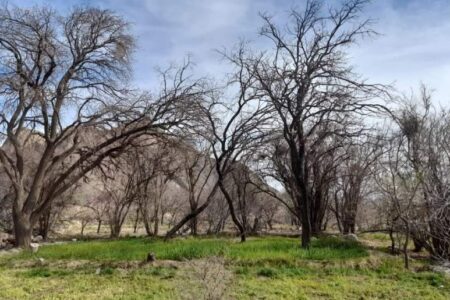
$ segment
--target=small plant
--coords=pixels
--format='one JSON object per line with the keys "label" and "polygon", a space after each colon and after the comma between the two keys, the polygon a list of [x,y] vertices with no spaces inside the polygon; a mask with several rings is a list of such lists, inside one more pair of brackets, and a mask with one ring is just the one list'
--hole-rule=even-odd
{"label": "small plant", "polygon": [[260,276],[264,277],[273,278],[277,276],[278,275],[276,270],[272,268],[265,267],[259,270],[258,269],[257,275]]}
{"label": "small plant", "polygon": [[232,277],[232,273],[225,268],[225,260],[221,257],[217,257],[213,256],[202,260],[196,260],[189,263],[192,269],[194,277],[200,282],[202,289],[203,294],[201,299],[210,300],[222,299],[226,290],[226,288],[231,281]]}

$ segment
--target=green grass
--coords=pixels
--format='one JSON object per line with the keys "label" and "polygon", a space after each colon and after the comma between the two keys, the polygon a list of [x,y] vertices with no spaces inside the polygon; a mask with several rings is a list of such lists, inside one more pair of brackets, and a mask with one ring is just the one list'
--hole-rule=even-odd
{"label": "green grass", "polygon": [[208,238],[196,239],[192,238],[171,240],[166,242],[160,239],[132,238],[116,240],[92,241],[85,241],[45,246],[40,249],[38,254],[23,253],[16,258],[21,259],[28,259],[34,257],[41,257],[45,259],[59,260],[63,259],[70,260],[118,261],[131,260],[143,260],[149,252],[155,253],[157,259],[172,260],[185,260],[215,256],[224,256],[231,260],[244,263],[257,263],[263,261],[283,262],[288,263],[297,259],[320,260],[339,260],[353,258],[364,257],[368,255],[364,247],[357,243],[328,237],[313,241],[310,250],[300,248],[298,239],[274,237],[266,237],[264,238],[251,238],[245,243],[241,243],[236,240],[224,238]]}
{"label": "green grass", "polygon": [[[214,238],[178,239],[168,242],[159,239],[131,238],[115,240],[73,242],[42,247],[37,254],[23,253],[17,255],[0,257],[0,299],[201,299],[211,285],[208,280],[226,285],[225,299],[450,299],[450,280],[442,275],[430,272],[425,261],[412,261],[412,270],[408,271],[403,268],[401,257],[390,256],[385,253],[374,250],[370,252],[361,244],[330,237],[314,238],[311,250],[300,249],[298,239],[275,237],[250,238],[245,244],[230,238]],[[211,267],[211,274],[196,276],[194,262],[204,262],[207,270],[209,260],[213,261],[215,257],[224,257],[223,269],[231,274],[231,280],[225,284],[221,274]],[[156,265],[139,266],[138,261],[144,260],[148,252],[155,252],[157,259]],[[161,264],[164,260],[179,261]],[[43,264],[37,257],[46,259]]]}

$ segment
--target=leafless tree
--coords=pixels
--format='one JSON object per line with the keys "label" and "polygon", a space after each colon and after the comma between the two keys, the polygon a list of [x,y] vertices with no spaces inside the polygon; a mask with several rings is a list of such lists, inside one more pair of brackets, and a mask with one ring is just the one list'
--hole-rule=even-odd
{"label": "leafless tree", "polygon": [[50,232],[52,231],[54,227],[63,221],[63,216],[66,210],[75,203],[74,195],[77,185],[74,185],[73,187],[60,196],[55,199],[42,214],[38,221],[37,234],[43,237],[44,240],[47,240]]}
{"label": "leafless tree", "polygon": [[[324,8],[321,1],[307,1],[304,11],[291,11],[289,24],[285,27],[278,26],[269,15],[262,15],[265,24],[261,30],[261,35],[273,42],[273,50],[255,54],[247,54],[245,59],[232,60],[238,65],[245,69],[250,76],[252,84],[261,100],[275,112],[274,124],[286,146],[289,164],[287,170],[291,175],[290,186],[292,198],[299,210],[302,222],[302,247],[309,247],[313,224],[311,219],[314,202],[311,196],[311,175],[308,167],[311,163],[310,151],[312,147],[320,147],[322,134],[326,137],[341,136],[352,130],[344,125],[355,114],[374,110],[379,107],[375,104],[370,104],[366,101],[381,90],[380,86],[367,84],[353,73],[346,60],[346,49],[364,36],[369,36],[374,33],[370,28],[371,21],[361,19],[360,14],[367,0],[348,0],[336,8]],[[321,134],[317,133],[321,129]]]}
{"label": "leafless tree", "polygon": [[159,230],[159,225],[163,214],[162,209],[164,197],[168,184],[174,177],[179,167],[179,162],[177,162],[174,151],[175,147],[169,140],[159,139],[144,147],[135,155],[133,163],[133,172],[137,178],[136,184],[137,194],[137,200],[136,204],[142,218],[147,235],[157,235]]}
{"label": "leafless tree", "polygon": [[[414,210],[419,192],[420,183],[407,165],[408,163],[402,155],[398,142],[399,140],[393,139],[389,144],[390,149],[382,158],[380,162],[380,177],[377,181],[380,188],[386,198],[388,199],[389,207],[393,209],[390,215],[389,225],[392,229],[390,232],[392,238],[394,232],[400,232],[404,233],[405,237],[402,247],[402,251],[404,255],[405,268],[409,268],[409,262],[407,249],[414,220]],[[392,251],[395,247],[393,242]]]}
{"label": "leafless tree", "polygon": [[102,225],[106,218],[108,206],[108,204],[102,196],[102,192],[95,191],[97,192],[93,196],[92,194],[87,197],[87,199],[83,199],[83,203],[80,204],[81,207],[86,208],[84,209],[91,212],[85,214],[91,215],[93,222],[94,220],[97,224],[96,234],[100,234]]}
{"label": "leafless tree", "polygon": [[[246,154],[251,152],[261,145],[268,134],[267,129],[272,117],[266,107],[255,93],[251,84],[253,79],[245,74],[243,66],[238,66],[235,75],[231,78],[230,85],[237,85],[238,88],[237,97],[229,101],[221,101],[213,97],[209,104],[205,109],[208,125],[212,134],[208,137],[213,157],[218,186],[228,205],[230,215],[233,222],[237,228],[242,242],[246,241],[246,229],[242,221],[237,216],[232,194],[234,187],[227,184],[229,177],[243,162],[240,161]],[[235,56],[229,58],[238,60],[242,59],[242,51]],[[219,115],[228,117],[219,119]]]}
{"label": "leafless tree", "polygon": [[[232,220],[239,232],[241,241],[246,241],[246,231],[236,214],[232,194],[232,187],[226,184],[227,178],[234,168],[239,165],[239,161],[245,153],[250,152],[261,144],[267,134],[266,129],[271,118],[270,114],[254,92],[251,83],[252,79],[247,76],[242,67],[238,67],[226,86],[231,90],[236,87],[237,91],[231,99],[225,97],[226,93],[211,92],[198,109],[205,123],[204,128],[198,133],[209,144],[214,168],[214,175],[216,179],[203,204],[194,211],[185,216],[182,220],[167,233],[166,237],[170,237],[189,221],[205,210],[214,198],[216,191],[219,189],[227,203],[229,212]],[[242,52],[232,59],[240,59]]]}
{"label": "leafless tree", "polygon": [[[185,180],[179,180],[188,192],[188,196],[190,211],[193,215],[203,201],[208,199],[209,195],[214,187],[214,166],[209,155],[210,153],[209,146],[204,146],[202,150],[200,145],[197,150],[190,147],[184,147],[180,148],[182,156],[182,173],[181,177]],[[197,235],[198,231],[198,222],[197,215],[190,220],[190,226],[191,234]]]}
{"label": "leafless tree", "polygon": [[[402,181],[409,182],[416,182],[418,186],[418,196],[415,197],[410,209],[408,230],[405,234],[411,234],[417,248],[424,247],[431,253],[434,258],[448,260],[450,256],[450,237],[449,233],[450,223],[449,207],[450,183],[449,173],[450,159],[450,141],[448,131],[450,124],[450,113],[445,110],[438,111],[431,105],[431,97],[426,87],[422,87],[419,99],[414,96],[410,98],[402,97],[399,102],[399,107],[393,119],[398,126],[398,130],[393,133],[396,144],[394,150],[397,154],[395,160],[398,165],[397,178],[405,173],[409,176]],[[406,201],[408,197],[403,197],[402,201]]]}
{"label": "leafless tree", "polygon": [[[31,10],[3,6],[0,10],[0,54],[2,58],[0,65],[1,114],[0,119],[2,141],[7,141],[12,147],[11,153],[0,148],[0,160],[14,190],[13,215],[16,245],[22,247],[29,247],[32,229],[42,215],[55,199],[65,192],[88,173],[101,165],[106,158],[116,157],[128,147],[135,139],[144,134],[159,135],[171,128],[188,120],[192,124],[191,103],[199,100],[202,89],[200,83],[185,80],[186,66],[175,72],[164,73],[162,90],[159,94],[135,97],[126,90],[129,71],[129,58],[133,48],[133,39],[129,33],[128,24],[120,17],[110,11],[93,8],[79,8],[64,16],[60,16],[50,9],[37,7]],[[42,140],[43,150],[37,159],[37,168],[31,170],[25,162],[24,150],[36,135]]]}
{"label": "leafless tree", "polygon": [[[239,220],[246,234],[253,233],[257,231],[260,221],[259,216],[254,215],[254,211],[256,204],[258,191],[252,183],[251,172],[246,165],[242,164],[242,161],[232,169],[228,177],[227,185],[229,185],[228,189],[233,200],[236,211],[236,216]],[[253,214],[253,223],[251,218]]]}
{"label": "leafless tree", "polygon": [[110,228],[110,234],[113,239],[119,237],[122,227],[126,220],[131,207],[138,200],[139,191],[137,187],[138,183],[138,177],[134,174],[133,164],[131,163],[132,157],[128,156],[127,159],[122,158],[119,164],[115,165],[111,170],[109,174],[102,175],[102,192],[100,196],[101,200],[106,203],[108,221]]}
{"label": "leafless tree", "polygon": [[383,154],[382,141],[377,137],[370,137],[360,136],[357,141],[352,141],[344,148],[345,156],[340,158],[341,162],[337,171],[337,179],[334,184],[333,206],[331,208],[334,213],[339,230],[345,234],[352,233],[356,233],[356,220],[358,209],[362,202],[363,198],[368,196],[372,191],[370,183],[371,177],[378,159]]}
{"label": "leafless tree", "polygon": [[206,231],[209,234],[218,234],[224,230],[230,216],[228,204],[221,193],[217,193],[214,199],[204,212],[203,218],[208,227]]}

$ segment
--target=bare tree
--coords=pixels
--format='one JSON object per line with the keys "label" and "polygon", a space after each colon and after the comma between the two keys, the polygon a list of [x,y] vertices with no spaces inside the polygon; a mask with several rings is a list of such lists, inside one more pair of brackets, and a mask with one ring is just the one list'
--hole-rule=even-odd
{"label": "bare tree", "polygon": [[402,247],[402,251],[404,255],[405,268],[409,268],[409,260],[407,248],[409,243],[410,234],[414,220],[414,211],[418,196],[420,183],[415,176],[411,173],[411,169],[407,166],[408,162],[401,153],[401,148],[398,143],[400,140],[393,139],[389,144],[390,150],[381,160],[379,178],[377,181],[380,188],[389,203],[389,207],[394,210],[391,212],[389,221],[391,229],[390,234],[392,241],[392,250],[395,251],[395,243],[393,237],[393,232],[399,232],[404,233],[405,237]]}
{"label": "bare tree", "polygon": [[137,191],[137,205],[142,218],[147,235],[158,235],[159,224],[163,214],[162,210],[163,198],[168,186],[169,181],[173,180],[174,176],[178,169],[178,163],[175,157],[174,147],[173,143],[167,140],[157,139],[150,145],[148,145],[142,149],[135,155],[133,165],[134,173],[137,177],[136,187]]}
{"label": "bare tree", "polygon": [[96,233],[100,235],[101,229],[101,227],[105,219],[107,214],[108,204],[102,197],[101,192],[100,194],[93,196],[92,195],[87,199],[83,199],[86,201],[80,205],[90,211],[90,215],[92,216],[92,219],[96,221],[97,225]]}
{"label": "bare tree", "polygon": [[131,206],[137,201],[139,193],[138,187],[138,177],[134,172],[133,163],[129,161],[133,159],[130,154],[126,159],[122,158],[120,163],[112,168],[109,174],[105,174],[102,178],[103,183],[101,197],[102,201],[106,203],[108,220],[110,228],[110,234],[113,239],[119,237],[122,227],[126,220]]}
{"label": "bare tree", "polygon": [[313,223],[311,216],[314,209],[311,194],[311,175],[308,167],[311,163],[310,150],[314,147],[320,147],[322,134],[328,137],[345,135],[351,129],[343,125],[355,114],[378,108],[377,105],[367,103],[368,98],[380,90],[378,86],[366,84],[353,73],[346,60],[345,50],[360,38],[374,33],[369,26],[371,20],[360,20],[360,13],[367,1],[363,0],[350,0],[335,8],[324,9],[320,1],[307,1],[304,11],[291,11],[290,22],[286,27],[280,27],[267,15],[262,16],[265,23],[260,34],[273,42],[273,50],[251,55],[247,54],[246,59],[233,60],[251,75],[252,86],[257,89],[257,94],[275,113],[274,125],[285,142],[289,163],[286,170],[291,174],[289,189],[301,215],[302,227],[302,247],[309,247]]}
{"label": "bare tree", "polygon": [[[213,188],[214,184],[214,180],[213,176],[214,166],[209,155],[210,153],[209,146],[205,146],[204,149],[194,149],[187,147],[180,148],[183,157],[182,160],[182,176],[185,180],[178,180],[184,185],[188,192],[188,196],[190,211],[191,214],[195,214],[195,212],[204,200],[207,199]],[[190,226],[191,234],[197,235],[198,231],[198,219],[196,215],[190,222]],[[182,183],[185,181],[186,185]]]}
{"label": "bare tree", "polygon": [[345,153],[345,157],[341,157],[341,163],[338,168],[337,173],[337,181],[335,181],[332,211],[334,212],[339,230],[345,234],[352,233],[356,233],[356,219],[359,207],[364,197],[369,195],[369,193],[374,191],[370,189],[370,179],[378,159],[383,154],[381,140],[377,137],[374,138],[370,137],[359,137],[357,141],[352,142],[344,148]]}
{"label": "bare tree", "polygon": [[[13,215],[16,245],[22,247],[29,247],[32,229],[42,215],[55,199],[72,187],[78,180],[102,164],[105,158],[118,156],[139,136],[150,133],[159,134],[189,119],[190,103],[198,100],[202,91],[199,82],[186,82],[185,77],[186,66],[168,76],[163,76],[162,92],[156,96],[145,96],[135,97],[127,92],[126,85],[129,72],[129,57],[133,47],[133,40],[129,33],[128,24],[120,17],[110,11],[92,8],[77,8],[66,16],[60,16],[48,8],[21,9],[3,6],[0,10],[0,51],[2,58],[0,65],[0,79],[2,104],[0,119],[2,140],[10,144],[13,151],[9,152],[0,149],[0,162],[14,189]],[[35,135],[42,139],[43,150],[37,159],[37,169],[29,169],[25,161],[24,150]],[[84,134],[95,132],[95,137],[90,139]],[[29,177],[29,183],[24,182]]]}
{"label": "bare tree", "polygon": [[218,234],[224,230],[228,220],[230,216],[228,204],[221,193],[216,193],[214,199],[208,207],[203,215],[203,219],[204,219],[208,226],[207,231],[208,234]]}
{"label": "bare tree", "polygon": [[[228,209],[232,220],[239,232],[241,241],[245,241],[246,237],[245,229],[235,212],[235,207],[231,193],[232,188],[226,184],[227,178],[234,168],[239,165],[239,161],[245,153],[250,152],[260,146],[267,134],[267,129],[271,116],[254,91],[251,85],[252,79],[244,71],[243,67],[239,66],[227,85],[231,89],[236,88],[237,92],[231,99],[227,99],[224,93],[220,94],[216,92],[210,93],[203,103],[197,108],[202,119],[206,124],[203,129],[197,132],[209,144],[215,173],[216,180],[202,205],[187,215],[167,233],[166,238],[173,236],[181,227],[206,209],[214,198],[218,188],[228,204]],[[224,53],[227,58],[239,60],[243,58],[242,52],[230,58]]]}
{"label": "bare tree", "polygon": [[[220,101],[214,98],[206,108],[205,112],[212,135],[208,137],[211,147],[217,178],[217,183],[220,190],[228,205],[230,215],[233,222],[237,228],[242,242],[246,241],[246,229],[244,224],[237,216],[233,199],[232,194],[234,187],[230,187],[227,183],[229,177],[243,161],[240,161],[244,156],[260,146],[268,134],[267,129],[270,122],[271,116],[267,108],[261,101],[255,93],[251,84],[253,79],[246,74],[243,67],[239,66],[235,74],[231,79],[230,84],[232,85],[236,84],[238,88],[238,93],[235,99],[231,101]],[[234,60],[239,60],[243,58],[243,52],[239,52],[236,57],[229,57]],[[217,115],[228,116],[226,119],[219,119]]]}
{"label": "bare tree", "polygon": [[63,216],[68,207],[69,207],[75,203],[74,195],[77,185],[74,185],[73,187],[60,196],[55,199],[47,208],[40,217],[38,221],[37,234],[43,237],[44,240],[47,240],[50,233],[56,225],[60,224],[63,220]]}
{"label": "bare tree", "polygon": [[[397,177],[407,172],[408,177],[402,181],[409,182],[417,182],[419,196],[415,197],[414,201],[411,205],[411,209],[407,235],[411,234],[417,248],[424,247],[431,253],[434,258],[448,260],[450,256],[450,237],[449,233],[450,223],[449,205],[450,177],[449,171],[450,161],[450,141],[448,131],[450,124],[450,114],[447,110],[436,111],[431,102],[431,97],[426,87],[422,87],[419,99],[403,97],[400,100],[400,107],[393,118],[399,129],[392,134],[396,144],[394,150],[396,162],[399,166]],[[403,197],[402,202],[408,199]]]}

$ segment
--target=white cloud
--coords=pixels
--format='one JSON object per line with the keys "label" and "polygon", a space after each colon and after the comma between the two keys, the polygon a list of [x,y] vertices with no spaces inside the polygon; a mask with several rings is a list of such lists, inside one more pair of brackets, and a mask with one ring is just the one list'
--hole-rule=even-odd
{"label": "white cloud", "polygon": [[449,1],[422,1],[414,0],[410,1],[382,0],[374,2],[367,14],[374,16],[378,21],[375,28],[381,35],[373,41],[366,41],[358,47],[352,50],[353,62],[358,72],[375,81],[388,83],[395,82],[398,89],[407,92],[412,89],[416,91],[421,81],[435,90],[434,97],[435,102],[443,105],[450,106],[450,5]]}
{"label": "white cloud", "polygon": [[[42,4],[50,4],[62,11],[75,4],[96,5],[115,10],[133,23],[135,33],[138,39],[138,48],[135,61],[136,83],[143,87],[151,86],[154,81],[153,66],[164,65],[177,60],[181,61],[189,52],[197,63],[197,74],[202,75],[215,75],[223,73],[226,68],[214,50],[224,46],[231,47],[242,37],[255,41],[258,28],[261,24],[257,12],[268,12],[280,16],[279,20],[284,21],[283,14],[293,6],[301,7],[304,1],[291,0],[112,0],[15,0],[9,0],[19,5]],[[396,82],[399,89],[408,91],[412,88],[417,88],[421,81],[436,89],[435,96],[436,101],[450,106],[450,0],[374,0],[365,11],[365,15],[379,20],[375,28],[381,35],[373,41],[365,40],[358,46],[351,50],[352,63],[360,74],[373,81],[383,83]],[[264,45],[264,42],[258,41],[257,46]]]}

